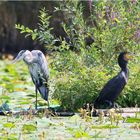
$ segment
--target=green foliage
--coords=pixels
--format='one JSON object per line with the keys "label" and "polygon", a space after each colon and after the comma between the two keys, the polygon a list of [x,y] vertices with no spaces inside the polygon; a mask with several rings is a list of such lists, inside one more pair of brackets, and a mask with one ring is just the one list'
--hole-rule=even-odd
{"label": "green foliage", "polygon": [[[123,107],[133,107],[138,106],[139,108],[140,104],[139,102],[140,98],[140,92],[139,88],[140,82],[140,78],[139,65],[138,63],[140,62],[133,61],[133,62],[129,64],[130,71],[128,84],[125,88],[123,92],[123,94],[120,94],[122,95],[118,98],[117,102]],[[140,59],[138,58],[140,57],[136,58],[136,59]]]}
{"label": "green foliage", "polygon": [[[64,40],[59,48],[59,52],[55,52],[49,59],[50,63],[51,74],[51,78],[55,80],[55,89],[53,95],[54,98],[59,100],[63,108],[73,110],[80,108],[84,103],[88,102],[92,103],[101,89],[108,80],[117,74],[120,69],[117,65],[117,57],[121,51],[127,51],[135,53],[139,55],[140,42],[139,39],[139,25],[140,27],[139,16],[140,2],[138,1],[135,2],[129,1],[116,0],[118,1],[95,1],[92,3],[91,16],[86,20],[84,21],[82,11],[85,9],[76,1],[64,1],[60,6],[55,8],[55,11],[63,11],[67,18],[67,20],[71,19],[71,24],[63,23],[64,29],[70,38],[76,52],[69,51],[69,46]],[[137,56],[129,65],[130,69],[130,78],[128,84],[122,94],[117,101],[122,107],[140,105],[140,95],[139,88],[140,82],[139,67],[138,65],[140,58]],[[55,46],[51,45],[54,40],[53,36],[50,33],[51,29],[49,27],[49,17],[46,10],[42,9],[39,17],[40,21],[39,25],[37,29],[32,30],[21,25],[17,25],[16,28],[20,30],[21,32],[31,36],[33,40],[35,39],[44,43],[48,47],[55,49]],[[85,46],[84,37],[95,35],[94,36],[95,42],[89,47]],[[91,25],[87,25],[88,21],[90,21]]]}
{"label": "green foliage", "polygon": [[76,138],[91,138],[91,137],[88,132],[87,132],[81,128],[77,129],[69,128],[67,129],[69,132],[70,133]]}
{"label": "green foliage", "polygon": [[128,123],[140,123],[140,118],[127,118],[126,121]]}
{"label": "green foliage", "polygon": [[33,30],[28,27],[23,26],[25,25],[16,24],[15,27],[16,28],[21,31],[20,32],[22,35],[22,33],[26,33],[25,37],[31,36],[32,40],[38,40],[39,42],[45,44],[43,45],[48,45],[48,47],[50,47],[52,43],[53,38],[54,39],[52,35],[51,36],[50,32],[52,29],[53,28],[49,28],[49,23],[50,15],[49,17],[45,8],[43,8],[43,9],[38,12],[40,12],[39,19],[40,22],[38,24],[38,29],[35,29]]}
{"label": "green foliage", "polygon": [[[61,101],[64,108],[75,109],[81,107],[84,103],[89,102],[93,102],[95,98],[105,83],[112,77],[118,73],[119,69],[117,65],[117,57],[120,51],[126,51],[135,52],[139,55],[139,41],[138,43],[135,35],[138,29],[139,22],[138,21],[138,7],[140,7],[140,3],[134,4],[129,1],[125,2],[121,1],[116,1],[115,3],[111,1],[96,1],[93,10],[92,18],[96,24],[91,27],[87,26],[83,21],[82,15],[81,17],[76,15],[82,11],[76,9],[77,5],[73,8],[75,12],[72,13],[73,25],[74,30],[76,24],[75,20],[78,20],[78,28],[76,28],[76,32],[78,37],[77,41],[74,45],[78,47],[77,43],[81,44],[80,45],[80,53],[68,52],[64,52],[60,54],[57,54],[57,57],[55,57],[55,64],[57,64],[52,67],[59,71],[60,81],[57,77],[56,90],[53,97],[56,97]],[[138,65],[139,61],[139,57],[138,57],[131,61],[133,62],[129,64],[130,70],[130,78],[128,84],[120,97],[117,101],[121,106],[134,106],[136,105],[140,106],[139,101],[140,97],[139,88],[140,83],[139,72],[139,67]],[[95,42],[92,44],[92,48],[88,49],[84,48],[84,42],[82,39],[85,31],[90,34],[94,33]],[[70,31],[67,28],[66,30],[69,34]],[[73,5],[69,2],[70,6]]]}
{"label": "green foliage", "polygon": [[[56,85],[55,86],[57,87],[53,95],[53,97],[58,99],[61,103],[64,108],[73,110],[81,107],[85,103],[89,102],[93,102],[93,100],[97,95],[98,94],[100,89],[101,89],[101,85],[105,84],[104,83],[104,80],[106,80],[110,77],[108,76],[107,76],[105,71],[100,67],[101,68],[98,67],[90,68],[86,66],[83,59],[84,57],[85,56],[81,57],[79,56],[77,59],[77,55],[73,52],[71,52],[71,54],[72,56],[67,58],[65,57],[64,57],[62,61],[62,54],[61,56],[61,60],[57,59],[56,65],[52,66],[56,69],[60,71],[63,69],[63,72],[60,72],[58,76]],[[66,56],[69,52],[65,52],[65,54]],[[60,64],[59,62],[64,62]],[[67,64],[68,62],[69,64],[69,65]]]}
{"label": "green foliage", "polygon": [[[134,138],[139,137],[139,130],[140,126],[139,125],[139,121],[137,124],[136,121],[133,125],[128,123],[123,123],[123,126],[121,120],[119,124],[118,125],[118,126],[113,125],[109,125],[110,121],[109,123],[108,117],[103,117],[106,121],[101,124],[99,124],[98,117],[91,118],[91,121],[86,121],[86,119],[82,119],[79,115],[77,115],[70,117],[53,117],[47,118],[42,116],[41,118],[35,115],[29,120],[28,115],[23,114],[25,115],[19,115],[17,118],[15,115],[7,116],[0,116],[1,117],[0,124],[1,122],[0,131],[0,139],[3,140],[9,140],[30,139],[59,139],[57,138],[66,139],[85,139],[102,138],[111,139],[115,137],[124,137],[127,139],[129,138],[131,133],[131,138]],[[134,130],[130,129],[130,127],[135,129]]]}
{"label": "green foliage", "polygon": [[14,123],[13,122],[9,122],[2,125],[6,128],[11,128],[9,129],[16,127]]}

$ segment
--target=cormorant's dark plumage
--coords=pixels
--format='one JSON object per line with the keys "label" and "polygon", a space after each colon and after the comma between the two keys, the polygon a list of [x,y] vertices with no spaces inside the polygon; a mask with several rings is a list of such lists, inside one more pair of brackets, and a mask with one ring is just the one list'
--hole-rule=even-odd
{"label": "cormorant's dark plumage", "polygon": [[120,54],[118,58],[118,63],[121,69],[122,70],[118,73],[119,74],[107,82],[101,91],[99,95],[95,101],[94,103],[94,107],[97,108],[110,108],[115,106],[114,102],[117,98],[121,92],[124,88],[127,83],[128,79],[128,70],[127,65],[128,61],[130,58],[129,53],[125,52],[124,52],[120,53]]}

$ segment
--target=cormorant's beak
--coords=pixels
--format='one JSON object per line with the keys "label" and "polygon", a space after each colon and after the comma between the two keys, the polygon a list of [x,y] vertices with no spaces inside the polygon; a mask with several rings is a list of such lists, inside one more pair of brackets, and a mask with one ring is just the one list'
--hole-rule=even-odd
{"label": "cormorant's beak", "polygon": [[125,58],[128,62],[128,60],[132,60],[134,58],[134,54],[130,53],[126,53],[128,54],[125,54]]}

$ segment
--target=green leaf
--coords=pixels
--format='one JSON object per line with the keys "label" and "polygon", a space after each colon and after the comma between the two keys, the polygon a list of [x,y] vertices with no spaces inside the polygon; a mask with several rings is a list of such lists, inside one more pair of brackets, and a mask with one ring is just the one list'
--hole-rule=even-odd
{"label": "green leaf", "polygon": [[75,133],[75,138],[79,138],[84,137],[90,138],[90,135],[86,132],[81,130],[77,130]]}
{"label": "green leaf", "polygon": [[6,96],[2,95],[4,96],[0,96],[2,99],[10,100],[11,98],[10,97],[5,95]]}
{"label": "green leaf", "polygon": [[3,124],[4,127],[9,128],[14,128],[15,126],[15,124],[13,123],[7,123]]}
{"label": "green leaf", "polygon": [[29,124],[24,124],[22,128],[22,131],[25,133],[31,133],[37,130],[37,127],[35,125]]}
{"label": "green leaf", "polygon": [[32,33],[32,40],[35,40],[37,36],[38,35],[34,33],[33,35]]}
{"label": "green leaf", "polygon": [[30,37],[30,34],[26,34],[25,37],[26,39],[29,35]]}

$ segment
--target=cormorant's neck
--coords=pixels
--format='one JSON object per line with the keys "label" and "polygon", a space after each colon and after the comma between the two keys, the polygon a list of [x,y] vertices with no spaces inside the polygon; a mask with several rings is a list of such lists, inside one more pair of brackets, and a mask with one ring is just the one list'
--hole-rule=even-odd
{"label": "cormorant's neck", "polygon": [[122,62],[118,64],[120,65],[119,66],[122,68],[120,69],[126,73],[128,70],[127,66],[127,62]]}
{"label": "cormorant's neck", "polygon": [[121,70],[126,73],[128,73],[128,71],[127,62],[125,65],[121,66]]}

